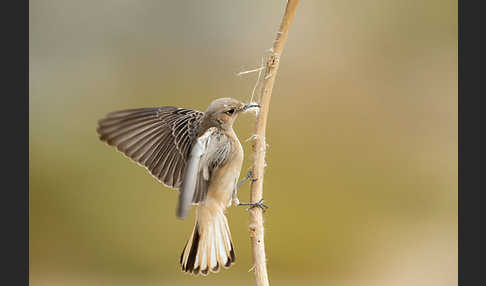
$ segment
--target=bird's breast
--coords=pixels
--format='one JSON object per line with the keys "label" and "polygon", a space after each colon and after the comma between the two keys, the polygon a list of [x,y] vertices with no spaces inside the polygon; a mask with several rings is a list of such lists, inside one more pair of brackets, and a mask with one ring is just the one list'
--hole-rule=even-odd
{"label": "bird's breast", "polygon": [[211,178],[208,193],[208,198],[212,199],[222,205],[227,206],[230,200],[240,174],[244,156],[241,144],[235,134],[233,138],[230,137],[231,149],[229,156],[224,165],[216,169]]}

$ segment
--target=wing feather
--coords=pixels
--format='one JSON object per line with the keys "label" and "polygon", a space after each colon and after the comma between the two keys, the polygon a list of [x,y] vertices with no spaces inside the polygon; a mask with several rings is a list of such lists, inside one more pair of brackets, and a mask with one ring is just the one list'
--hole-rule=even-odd
{"label": "wing feather", "polygon": [[[115,148],[133,161],[146,168],[152,176],[165,185],[180,190],[180,198],[185,197],[180,203],[182,207],[179,215],[185,214],[187,210],[187,202],[196,204],[206,199],[211,174],[218,168],[224,165],[231,152],[231,143],[225,134],[218,132],[213,132],[201,154],[201,149],[197,151],[200,156],[197,160],[192,159],[192,166],[197,170],[188,175],[186,169],[190,154],[197,139],[200,124],[204,113],[199,111],[167,106],[156,108],[142,108],[118,111],[110,113],[103,119],[99,121],[97,130],[100,139]],[[186,185],[191,185],[190,189],[182,187],[183,183],[187,178]]]}
{"label": "wing feather", "polygon": [[196,137],[200,122],[203,116],[203,112],[169,106],[155,108],[143,108],[123,110],[110,113],[103,119],[99,121],[97,130],[100,140],[114,147],[135,162],[143,166],[158,180],[168,186],[176,189],[180,187],[187,158]]}

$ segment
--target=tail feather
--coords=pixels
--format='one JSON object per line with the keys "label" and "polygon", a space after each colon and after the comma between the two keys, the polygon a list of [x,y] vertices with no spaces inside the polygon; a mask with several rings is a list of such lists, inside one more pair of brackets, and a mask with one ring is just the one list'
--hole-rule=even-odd
{"label": "tail feather", "polygon": [[231,235],[229,229],[227,220],[222,211],[216,213],[204,227],[200,225],[197,221],[192,233],[181,254],[180,262],[182,267],[182,271],[188,272],[197,275],[200,273],[206,275],[210,272],[218,272],[221,267],[228,268],[235,262],[235,257]]}

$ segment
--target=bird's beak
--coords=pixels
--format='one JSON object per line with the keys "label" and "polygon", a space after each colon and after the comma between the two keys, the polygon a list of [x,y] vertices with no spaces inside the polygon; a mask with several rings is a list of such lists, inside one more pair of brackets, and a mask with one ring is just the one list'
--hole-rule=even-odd
{"label": "bird's beak", "polygon": [[246,111],[253,108],[260,108],[260,105],[255,103],[250,103],[245,105],[244,105],[242,109],[242,111]]}

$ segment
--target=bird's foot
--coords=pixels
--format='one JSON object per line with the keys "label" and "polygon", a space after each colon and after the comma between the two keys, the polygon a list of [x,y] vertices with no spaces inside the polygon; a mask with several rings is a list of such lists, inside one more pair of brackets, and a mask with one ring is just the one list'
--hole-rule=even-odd
{"label": "bird's foot", "polygon": [[258,201],[259,202],[253,203],[238,203],[238,206],[251,206],[247,209],[249,210],[253,208],[258,207],[264,212],[270,207],[264,204],[263,203],[263,198]]}

